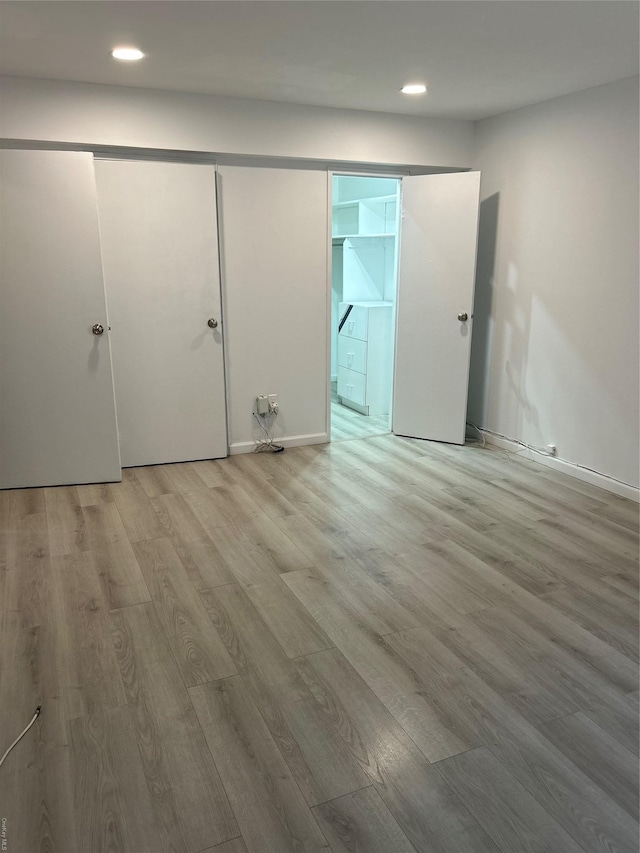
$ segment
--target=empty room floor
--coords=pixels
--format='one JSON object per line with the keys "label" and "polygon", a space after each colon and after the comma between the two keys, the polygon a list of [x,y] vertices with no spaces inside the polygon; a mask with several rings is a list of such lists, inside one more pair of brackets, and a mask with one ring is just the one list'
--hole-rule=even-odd
{"label": "empty room floor", "polygon": [[331,436],[333,442],[357,438],[363,438],[371,436],[382,435],[389,433],[389,415],[366,416],[339,403],[332,401],[331,406]]}
{"label": "empty room floor", "polygon": [[41,703],[42,715],[0,768],[0,818],[9,853],[117,853],[268,853],[315,851],[495,853],[637,853],[638,654],[638,505],[502,451],[419,442],[387,435],[220,460],[125,470],[122,483],[0,492],[0,753],[21,732]]}
{"label": "empty room floor", "polygon": [[390,432],[389,421],[389,414],[367,416],[341,403],[335,389],[336,383],[332,383],[331,398],[331,438],[333,442],[366,437],[384,435]]}

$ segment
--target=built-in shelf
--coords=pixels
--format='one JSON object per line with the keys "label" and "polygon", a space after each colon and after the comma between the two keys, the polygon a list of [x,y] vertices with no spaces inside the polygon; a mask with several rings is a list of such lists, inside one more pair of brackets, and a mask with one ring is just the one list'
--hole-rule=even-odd
{"label": "built-in shelf", "polygon": [[374,203],[372,204],[389,203],[393,203],[397,201],[397,196],[394,194],[391,195],[383,196],[377,196],[369,198],[349,200],[341,202],[332,203],[332,208],[337,209],[347,207],[352,207],[361,204]]}
{"label": "built-in shelf", "polygon": [[366,239],[377,238],[375,239],[384,238],[395,238],[395,233],[390,232],[386,233],[370,233],[350,234],[332,235],[332,242],[334,245],[338,245],[346,240],[355,241],[359,241],[361,242]]}
{"label": "built-in shelf", "polygon": [[340,202],[335,203],[332,207],[332,230],[335,237],[369,236],[380,236],[394,233],[397,226],[397,195],[387,195]]}

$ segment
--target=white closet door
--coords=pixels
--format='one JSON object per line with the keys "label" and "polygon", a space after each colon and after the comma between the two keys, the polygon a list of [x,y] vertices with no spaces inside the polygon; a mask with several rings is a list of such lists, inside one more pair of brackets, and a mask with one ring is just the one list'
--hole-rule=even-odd
{"label": "white closet door", "polygon": [[[0,151],[0,488],[114,481],[121,479],[109,342],[99,242],[95,185],[92,157],[84,152]],[[91,333],[93,324],[101,324],[105,331],[100,337]]]}
{"label": "white closet door", "polygon": [[392,431],[397,434],[458,444],[464,444],[466,416],[478,225],[480,172],[460,173],[410,177],[402,179],[402,215]]}
{"label": "white closet door", "polygon": [[[122,467],[224,457],[227,453],[226,413],[214,168],[206,165],[137,161],[95,161],[105,281],[111,334]],[[218,323],[213,329],[208,326],[209,318]]]}

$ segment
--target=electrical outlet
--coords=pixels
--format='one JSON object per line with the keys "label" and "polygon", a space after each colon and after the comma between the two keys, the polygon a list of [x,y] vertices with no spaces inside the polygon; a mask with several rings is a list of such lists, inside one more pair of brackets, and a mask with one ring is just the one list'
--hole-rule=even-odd
{"label": "electrical outlet", "polygon": [[278,403],[276,394],[267,395],[268,407],[269,411],[274,413],[278,411]]}
{"label": "electrical outlet", "polygon": [[556,456],[557,454],[557,449],[556,445],[552,444],[547,444],[546,447],[547,451],[550,456]]}
{"label": "electrical outlet", "polygon": [[256,399],[256,412],[260,415],[266,415],[270,410],[269,399],[264,395],[259,395]]}

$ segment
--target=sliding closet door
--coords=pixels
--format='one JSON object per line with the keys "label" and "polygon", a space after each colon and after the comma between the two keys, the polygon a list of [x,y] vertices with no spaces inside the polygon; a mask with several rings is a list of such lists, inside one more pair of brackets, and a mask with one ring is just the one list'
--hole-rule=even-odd
{"label": "sliding closet door", "polygon": [[476,259],[479,201],[480,172],[470,172],[402,178],[402,214],[392,430],[396,434],[459,444],[464,444]]}
{"label": "sliding closet door", "polygon": [[92,156],[81,152],[0,151],[0,488],[112,481],[120,480],[120,471],[109,340],[102,273]]}
{"label": "sliding closet door", "polygon": [[214,167],[206,165],[139,161],[95,161],[104,269],[111,334],[122,467],[224,457],[227,453],[226,415]]}

